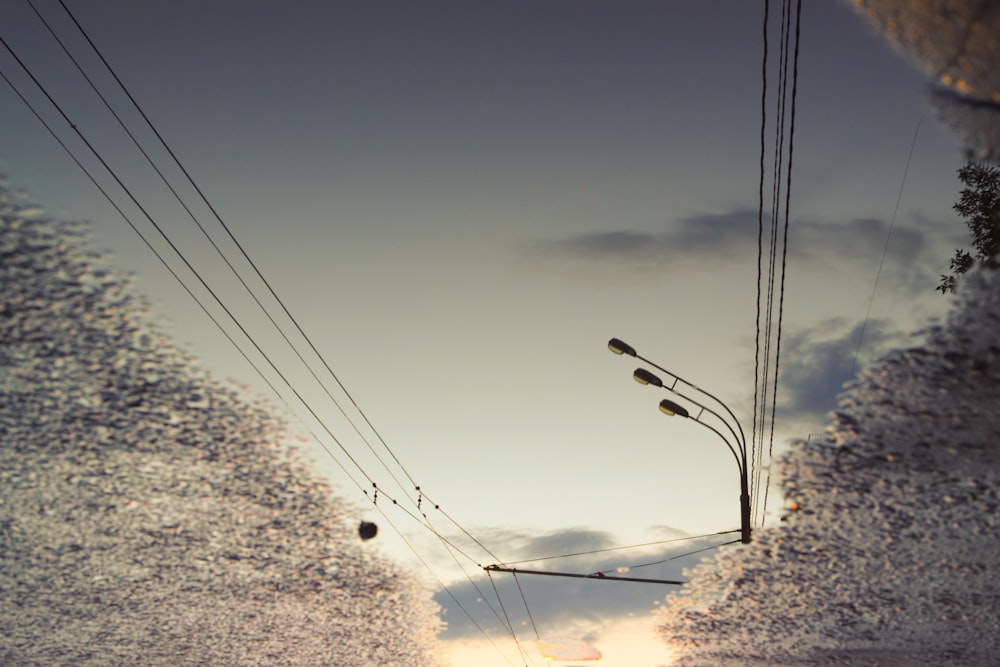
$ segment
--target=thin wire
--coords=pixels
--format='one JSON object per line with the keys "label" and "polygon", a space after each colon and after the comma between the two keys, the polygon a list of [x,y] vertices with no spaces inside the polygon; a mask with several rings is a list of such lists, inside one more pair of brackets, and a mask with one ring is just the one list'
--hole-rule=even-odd
{"label": "thin wire", "polygon": [[130,218],[117,204],[110,195],[100,184],[69,147],[55,132],[49,124],[1,69],[0,75],[8,85],[49,133],[104,197],[134,231],[164,267],[178,282],[182,287],[209,318],[220,330],[269,387],[281,398],[279,393],[262,372],[231,337],[198,297],[188,287],[141,231],[135,225]]}
{"label": "thin wire", "polygon": [[778,63],[778,90],[776,98],[776,114],[773,166],[770,237],[769,243],[764,342],[764,361],[760,388],[761,396],[760,406],[761,412],[759,445],[751,458],[752,470],[749,475],[754,521],[757,513],[761,466],[764,435],[767,430],[766,411],[768,403],[768,388],[770,375],[772,330],[773,325],[774,288],[777,247],[778,205],[781,187],[780,176],[784,153],[785,109],[786,108],[789,10],[788,0],[783,0],[781,16]]}
{"label": "thin wire", "polygon": [[[306,368],[362,439],[368,444],[366,440],[340,405],[305,360],[301,354],[243,278],[173,186],[127,126],[78,61],[31,0],[27,0],[28,5],[103,104],[171,193],[212,246],[230,270],[236,277],[267,318],[284,339]],[[369,448],[388,473],[401,489],[405,488],[369,444]]]}
{"label": "thin wire", "polygon": [[519,592],[527,614],[536,638],[536,640],[540,639],[536,624],[532,615],[524,593],[520,583],[517,577],[517,572],[513,573],[513,577]]}
{"label": "thin wire", "polygon": [[391,450],[336,374],[291,313],[268,281],[251,258],[212,204],[141,107],[79,22],[62,0],[59,0],[60,4],[72,20],[91,47],[164,147],[206,205],[237,247],[276,301],[333,378],[412,484],[416,487],[416,482]]}
{"label": "thin wire", "polygon": [[[378,488],[374,480],[350,453],[310,405],[295,388],[239,321],[170,239],[101,155],[93,146],[79,128],[70,120],[68,116],[40,82],[11,48],[1,35],[0,43],[11,55],[88,148],[157,231],[217,303],[282,380],[305,408],[309,411],[344,454],[373,487]],[[171,274],[203,309],[212,321],[253,367],[280,399],[284,401],[282,396],[225,330],[219,321],[210,314],[204,305],[191,291],[177,273],[168,267]],[[54,133],[50,126],[45,122],[8,78],[4,75],[5,80],[43,123],[52,135]],[[126,221],[161,261],[166,265],[165,261],[127,216]],[[321,439],[316,438],[324,450],[343,468],[332,452]],[[481,565],[457,546],[454,548],[476,565]],[[398,501],[382,491],[384,495],[390,499],[393,504],[398,506]],[[415,515],[404,508],[399,508],[416,520]],[[77,165],[83,165],[70,153]],[[432,527],[427,526],[432,532],[441,537]],[[61,145],[68,150],[65,144],[60,141]],[[106,192],[98,186],[100,190],[108,196]],[[490,557],[495,557],[487,550]],[[112,202],[116,209],[122,211]]]}
{"label": "thin wire", "polygon": [[103,166],[143,215],[213,298],[216,302],[295,395],[318,421],[369,481],[373,481],[350,454],[288,380],[211,287],[177,247],[117,174],[65,112],[4,39],[0,36],[0,42],[74,131],[84,144]]}
{"label": "thin wire", "polygon": [[[396,477],[334,396],[305,359],[299,350],[258,297],[177,191],[159,168],[128,127],[48,22],[33,4],[32,0],[27,1],[32,10],[129,138],[200,231],[241,285],[327,396],[340,412],[397,485],[406,493],[406,488]],[[100,52],[70,13],[78,28],[137,110],[194,187],[201,192],[160,134]],[[242,248],[230,232],[230,236],[242,252]],[[202,200],[211,208],[210,204],[202,194]],[[257,269],[244,251],[245,258]],[[270,290],[270,285],[261,277]]]}
{"label": "thin wire", "polygon": [[[779,78],[776,115],[775,147],[771,213],[771,231],[769,257],[765,339],[765,359],[763,375],[760,430],[760,443],[753,461],[754,471],[751,477],[751,490],[753,513],[752,521],[756,524],[761,514],[761,480],[765,467],[763,463],[765,433],[769,432],[772,439],[775,425],[773,410],[777,398],[773,394],[769,397],[772,357],[771,350],[777,326],[774,319],[776,269],[777,263],[778,230],[780,218],[781,174],[785,156],[785,140],[788,81],[788,61],[791,51],[789,47],[791,22],[791,11],[790,0],[784,0],[782,7],[780,31]],[[767,407],[770,402],[772,409],[770,424],[767,419]],[[787,251],[783,244],[782,253]],[[784,280],[784,266],[781,275]]]}
{"label": "thin wire", "polygon": [[779,217],[779,200],[781,189],[781,174],[784,157],[785,110],[786,109],[789,11],[789,0],[782,1],[779,35],[778,78],[775,114],[776,118],[774,142],[771,212],[766,295],[764,346],[764,368],[762,374],[759,434],[760,441],[753,460],[753,471],[750,477],[750,493],[752,500],[752,523],[756,524],[760,506],[759,499],[761,482],[760,473],[762,465],[765,435],[768,431],[767,410],[769,403],[769,389],[772,363],[771,348],[773,337],[773,318],[777,233]]}
{"label": "thin wire", "polygon": [[698,539],[740,532],[740,529],[736,529],[696,536],[689,536],[633,545],[605,548],[559,555],[555,555],[516,561],[506,561],[504,565],[513,565],[550,560],[615,551],[632,549],[690,540]]}
{"label": "thin wire", "polygon": [[758,195],[759,200],[758,211],[757,264],[756,330],[754,364],[754,394],[752,440],[751,445],[751,461],[755,455],[757,444],[758,401],[760,381],[760,353],[762,282],[764,189],[765,178],[766,134],[767,117],[766,110],[767,88],[768,40],[769,0],[764,0],[763,41],[761,111],[760,148],[759,169],[760,173]]}
{"label": "thin wire", "polygon": [[[49,124],[1,69],[0,76],[88,178],[109,203],[124,219],[168,271],[178,282],[274,392],[288,406],[287,402],[261,371],[232,338],[202,302],[190,289],[156,249],[82,163],[75,154],[55,132]],[[419,560],[438,581],[441,587],[500,654],[504,655],[485,631],[406,538],[402,532],[376,503],[376,508],[387,522]],[[330,456],[352,482],[367,496],[367,492],[320,438],[313,431],[312,436]],[[449,553],[454,558],[453,549],[475,563],[475,560],[431,527],[435,535],[450,548]],[[460,566],[463,572],[483,598],[482,593],[465,570]],[[397,501],[388,496],[395,506]],[[411,513],[404,509],[405,513],[414,518]],[[486,600],[488,607],[493,608]]]}
{"label": "thin wire", "polygon": [[452,600],[463,612],[475,626],[484,637],[504,659],[508,664],[513,665],[513,664],[507,656],[493,640],[482,626],[474,619],[472,615],[442,582],[442,586]]}
{"label": "thin wire", "polygon": [[852,364],[851,377],[856,373],[857,361],[871,313],[879,281],[894,227],[904,188],[919,132],[924,117],[922,114],[915,129],[905,167],[893,213],[875,278],[866,313],[859,336]]}
{"label": "thin wire", "polygon": [[[499,560],[493,553],[493,552],[484,545],[460,524],[448,513],[437,504],[434,504],[434,509],[438,511],[474,543],[478,546],[488,555],[495,560]],[[433,502],[426,494],[423,496],[433,503]]]}
{"label": "thin wire", "polygon": [[[475,619],[471,613],[466,609],[443,581],[434,571],[427,562],[382,509],[375,506],[388,524],[389,524],[419,561],[437,581],[439,585],[446,593],[452,599],[496,650],[504,657],[508,664],[512,664],[484,629]],[[478,592],[479,589],[462,567],[463,573]],[[485,598],[480,591],[480,596],[485,602]],[[492,606],[487,602],[492,611]]]}
{"label": "thin wire", "polygon": [[[695,550],[656,561],[636,565],[628,566],[628,570],[632,570],[655,565],[661,564],[721,547],[742,542],[738,539],[717,544]],[[609,569],[594,574],[607,574],[618,571],[617,569]],[[733,533],[738,531],[729,531]]]}
{"label": "thin wire", "polygon": [[[449,555],[478,594],[480,599],[487,605],[502,626],[503,622],[499,614],[489,601],[487,597],[479,587],[471,576],[465,569],[464,565],[456,558],[454,551],[459,551],[453,544],[438,533],[436,533]],[[481,564],[476,564],[478,569],[484,569]]]}
{"label": "thin wire", "polygon": [[[781,278],[775,361],[774,387],[771,420],[772,427],[768,455],[769,462],[773,454],[774,428],[777,399],[781,343],[783,308],[785,289],[785,269],[787,257],[787,249],[789,222],[790,201],[793,167],[793,156],[799,59],[802,0],[798,0],[796,12],[795,44],[791,106],[791,118],[789,132],[789,143],[785,208],[784,237],[781,270]],[[770,467],[768,465],[762,511],[760,516],[762,524],[766,511],[770,480]]]}
{"label": "thin wire", "polygon": [[505,620],[507,629],[515,643],[522,658],[525,662],[525,667],[527,667],[527,662],[528,658],[523,649],[520,642],[517,638],[515,631],[498,590],[495,582],[490,571],[486,570],[489,579],[502,611]]}
{"label": "thin wire", "polygon": [[[105,168],[138,208],[140,209],[147,219],[182,260],[190,271],[197,277],[204,287],[215,299],[219,305],[240,329],[243,333],[257,349],[260,354],[270,363],[272,367],[285,382],[288,386],[299,399],[324,427],[332,438],[340,445],[344,452],[348,457],[368,480],[372,482],[373,486],[377,487],[372,479],[357,462],[350,455],[339,441],[319,418],[316,414],[293,387],[270,359],[263,351],[230,311],[222,302],[217,295],[188,261],[175,245],[170,240],[155,221],[141,204],[137,200],[127,186],[121,180],[110,166],[87,139],[72,121],[68,117],[47,91],[19,58],[4,40],[3,45],[10,53],[43,93],[48,98],[50,102],[62,116],[79,137],[101,163]],[[231,342],[250,364],[280,399],[285,400],[277,390],[263,374],[260,370],[249,358],[232,338],[225,330],[218,321],[205,306],[193,293],[175,271],[169,265],[164,258],[155,248],[142,233],[132,222],[131,220],[112,199],[108,193],[94,178],[91,174],[82,164],[64,142],[59,138],[48,124],[21,93],[9,78],[2,71],[0,74],[8,84],[21,99],[55,139],[66,151],[77,165],[81,168],[91,181],[112,205],[123,217],[149,248],[171,274],[181,285],[209,317],[226,337]],[[107,101],[81,67],[78,62],[66,48],[63,42],[55,33],[49,25],[29,0],[29,4],[39,18],[52,35],[63,49],[66,54],[77,67],[81,74],[91,86],[95,92],[115,118],[118,120],[119,124],[156,172],[164,183],[173,194],[178,201],[203,233],[236,276],[270,320],[283,336],[285,340],[295,351],[301,361],[308,366],[308,365],[291,342],[257,298],[249,287],[229,261],[221,250],[184,202],[166,178],[139,143]],[[414,548],[399,529],[395,525],[382,509],[376,505],[376,507],[383,516],[388,524],[393,528],[404,542],[425,567],[434,574],[428,564]],[[480,630],[488,640],[492,641],[471,615],[444,584],[438,577],[439,584],[460,608]],[[354,478],[321,439],[317,437],[315,433],[312,433],[313,436],[341,468],[351,481],[361,488],[360,484]],[[475,561],[456,546],[449,541],[443,536],[432,528],[432,530],[446,545],[450,546],[449,552],[453,557],[452,548],[471,560]],[[517,584],[524,604],[530,618],[537,637],[537,628],[535,628],[534,620],[528,607],[524,594],[519,582]],[[470,535],[463,528],[462,530],[480,546],[489,552],[481,543]],[[340,409],[339,403],[327,392],[327,394]],[[518,641],[511,626],[510,631],[516,642]],[[394,505],[398,505],[398,502],[390,497],[390,499]],[[355,426],[355,430],[364,440],[364,437]],[[413,514],[403,509],[409,516],[416,518]],[[319,382],[319,378],[313,372],[313,377]],[[501,605],[503,604],[497,590],[497,595]],[[406,472],[397,459],[396,460],[397,464]],[[383,440],[383,443],[388,451],[392,453]],[[379,459],[388,472],[388,467]],[[458,525],[450,516],[449,518],[452,522]],[[346,393],[346,389],[341,384],[341,387]],[[368,422],[371,427],[374,432],[374,427]],[[441,509],[436,504],[435,509]],[[508,619],[508,626],[510,626],[509,617]],[[341,411],[347,417],[342,408]],[[367,492],[362,489],[366,496]],[[467,578],[471,580],[466,572]],[[397,458],[393,454],[393,459]],[[398,485],[402,485],[396,480]],[[290,313],[285,312],[291,317]],[[368,421],[367,416],[364,420]],[[391,470],[388,474],[392,475]],[[419,493],[419,487],[416,487]],[[506,609],[504,613],[506,618]],[[410,477],[411,482],[414,481]],[[275,293],[275,298],[278,298]],[[330,372],[333,375],[332,369]],[[354,407],[357,407],[356,402]],[[381,441],[381,436],[378,437]],[[426,520],[426,515],[423,516]],[[495,583],[494,590],[496,591]],[[518,647],[520,651],[519,643]],[[304,337],[304,332],[302,332]]]}
{"label": "thin wire", "polygon": [[[80,32],[152,131],[241,253],[300,334],[368,426],[418,493],[422,493],[419,486],[333,370],[268,281],[250,257],[223,219],[152,122],[83,27],[63,1],[59,0],[60,4]],[[496,558],[485,546],[435,503],[435,508],[495,560]],[[360,432],[338,403],[327,390],[327,394],[373,453],[370,443]],[[292,348],[298,353],[280,328],[275,325]],[[299,354],[300,360],[312,371]],[[376,453],[376,458],[388,469]]]}

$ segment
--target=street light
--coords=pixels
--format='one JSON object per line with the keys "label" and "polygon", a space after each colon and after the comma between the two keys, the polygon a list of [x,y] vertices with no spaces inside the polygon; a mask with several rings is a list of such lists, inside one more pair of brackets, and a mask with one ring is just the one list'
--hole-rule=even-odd
{"label": "street light", "polygon": [[635,349],[630,346],[619,339],[615,338],[611,338],[608,344],[609,349],[614,353],[618,355],[626,354],[629,356],[636,357],[637,353]]}
{"label": "street light", "polygon": [[[609,350],[618,355],[627,355],[638,359],[656,368],[673,379],[671,386],[665,388],[676,393],[675,388],[678,383],[682,383],[704,395],[713,401],[725,411],[739,432],[738,436],[734,435],[740,444],[741,448],[745,453],[746,438],[739,421],[729,407],[714,395],[659,365],[653,361],[638,354],[635,348],[618,338],[611,338],[608,343]],[[645,382],[634,374],[633,376],[636,381],[645,384],[654,384],[654,386],[665,386],[661,384],[657,385],[653,381]],[[643,369],[643,378],[656,376]],[[727,421],[720,416],[723,422]]]}
{"label": "street light", "polygon": [[[673,379],[668,387],[658,376],[643,368],[637,368],[633,374],[633,379],[640,384],[653,386],[665,389],[698,406],[699,410],[693,417],[687,408],[673,401],[666,399],[661,400],[659,408],[665,415],[692,419],[715,433],[723,440],[735,458],[739,470],[741,491],[740,497],[741,519],[741,542],[745,544],[750,542],[752,532],[749,493],[749,479],[745,435],[739,422],[733,413],[720,399],[638,354],[634,348],[617,338],[612,338],[607,345],[614,354],[632,356],[652,365],[665,373]],[[736,426],[735,430],[731,423],[719,413],[677,389],[678,383],[682,383],[711,399],[723,408]],[[714,416],[724,425],[731,435],[736,445],[719,430],[701,419],[705,412]]]}
{"label": "street light", "polygon": [[662,380],[658,377],[645,369],[639,368],[633,372],[633,379],[637,382],[644,385],[652,385],[658,387],[663,387]]}
{"label": "street light", "polygon": [[[700,415],[693,418],[696,422],[717,434],[726,444],[736,459],[740,477],[741,492],[740,497],[741,519],[741,542],[745,544],[750,543],[752,534],[747,465],[745,456],[739,456],[736,450],[722,432],[710,425],[700,420]],[[688,410],[682,406],[670,400],[662,399],[659,405],[660,411],[669,416],[677,416],[685,418],[691,418]]]}
{"label": "street light", "polygon": [[678,416],[688,418],[689,416],[689,411],[681,405],[667,399],[660,400],[659,410],[668,416]]}
{"label": "street light", "polygon": [[[707,413],[713,416],[724,425],[739,449],[739,454],[728,438],[720,433],[729,448],[733,453],[742,470],[742,458],[745,454],[745,445],[741,439],[742,431],[738,434],[729,422],[721,414],[690,396],[677,389],[677,385],[681,380],[674,375],[674,381],[668,386],[657,376],[644,368],[637,368],[633,374],[633,379],[640,384],[663,388],[692,403],[700,409],[693,419],[707,426],[701,419],[702,414]],[[669,415],[675,414],[670,412],[668,408],[664,408],[661,401],[661,410]],[[681,406],[671,401],[666,401],[669,405]],[[688,418],[690,414],[684,414]]]}

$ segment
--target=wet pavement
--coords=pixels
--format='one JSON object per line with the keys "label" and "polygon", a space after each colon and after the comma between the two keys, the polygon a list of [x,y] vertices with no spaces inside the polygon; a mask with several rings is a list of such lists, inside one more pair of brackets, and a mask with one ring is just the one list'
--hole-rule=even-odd
{"label": "wet pavement", "polygon": [[429,592],[358,537],[358,514],[290,451],[284,425],[237,388],[213,379],[163,337],[127,282],[88,251],[84,227],[48,220],[0,190],[0,575],[0,665],[433,665],[439,620]]}

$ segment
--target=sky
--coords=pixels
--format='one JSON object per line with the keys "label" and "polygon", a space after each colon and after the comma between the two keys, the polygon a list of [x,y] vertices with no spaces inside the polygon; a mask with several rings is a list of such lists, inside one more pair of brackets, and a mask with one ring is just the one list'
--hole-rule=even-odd
{"label": "sky", "polygon": [[[291,417],[291,433],[347,498],[382,526],[377,545],[438,587],[445,582],[475,610],[477,593],[438,540],[385,500],[412,493],[409,476],[445,514],[431,513],[436,526],[453,519],[490,550],[470,559],[481,564],[648,543],[739,528],[738,472],[723,442],[698,424],[662,416],[656,404],[669,395],[630,380],[636,361],[607,351],[608,338],[621,337],[645,356],[725,400],[750,433],[753,416],[762,39],[760,2],[351,3],[241,1],[146,3],[66,3],[352,396],[326,381],[349,415],[356,402],[392,450],[383,467],[264,319],[25,2],[4,4],[0,34],[78,128],[322,417],[337,442],[300,406]],[[926,79],[840,1],[805,3],[802,21],[775,453],[788,439],[822,433],[840,387],[853,371],[944,313],[950,300],[933,290],[966,231],[952,212],[963,145],[928,109]],[[171,334],[216,373],[285,408],[9,87],[0,85],[0,171],[57,216],[92,222],[97,246],[113,252],[115,265],[132,272]],[[663,601],[663,586],[519,577],[540,634],[584,634],[605,652],[605,665],[666,663],[648,612]],[[252,276],[216,221],[88,48],[57,0],[33,1],[235,264]],[[0,50],[0,68],[165,256],[170,249],[6,50]],[[440,590],[454,664],[510,664],[511,641],[495,631],[486,642]],[[544,564],[584,572],[653,561],[680,548],[674,543]],[[316,441],[323,441],[348,469],[347,451],[386,490],[377,506]],[[636,576],[676,578],[675,562]],[[592,586],[629,586],[609,601]],[[291,405],[297,401],[266,366],[265,373]],[[776,520],[781,500],[772,497],[763,522]],[[770,97],[768,147],[773,150],[774,97]],[[192,289],[222,318],[202,288]]]}

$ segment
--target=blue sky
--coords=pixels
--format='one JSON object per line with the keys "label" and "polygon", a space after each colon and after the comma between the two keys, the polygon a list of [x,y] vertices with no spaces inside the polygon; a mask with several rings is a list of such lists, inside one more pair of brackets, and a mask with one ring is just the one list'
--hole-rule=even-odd
{"label": "blue sky", "polygon": [[[635,364],[607,352],[606,340],[620,336],[652,359],[723,398],[750,429],[752,415],[760,101],[761,5],[746,2],[478,3],[173,2],[153,5],[113,0],[71,9],[412,476],[436,502],[506,561],[524,557],[531,546],[598,548],[715,532],[738,527],[737,473],[723,445],[696,424],[668,420],[655,409],[662,395],[629,379]],[[839,385],[849,376],[915,129],[920,129],[860,356],[862,363],[945,311],[947,300],[933,290],[965,232],[949,210],[957,195],[962,144],[928,113],[924,77],[871,32],[845,2],[808,3],[803,18],[777,442],[822,431]],[[176,337],[217,374],[270,393],[8,88],[0,89],[0,170],[58,216],[93,221],[98,245],[114,251],[117,265],[133,271]],[[78,76],[27,4],[11,3],[2,10],[2,35],[261,341],[355,456],[388,487],[393,483],[246,299],[180,209]],[[35,2],[163,166],[168,159],[122,98],[54,0]],[[0,64],[140,226],[149,227],[5,52]],[[466,581],[433,538],[402,516],[392,518],[444,581]],[[323,451],[311,443],[306,449],[367,515],[378,515]],[[586,631],[608,645],[626,614],[616,605]],[[384,529],[381,547],[421,570],[400,539]],[[662,591],[641,591],[633,613],[642,617]],[[307,415],[290,430],[308,440],[317,426]],[[196,215],[219,235],[209,211],[196,204]],[[565,621],[554,611],[544,615],[556,632]],[[195,201],[174,167],[164,170]],[[484,665],[493,648],[470,647]]]}

